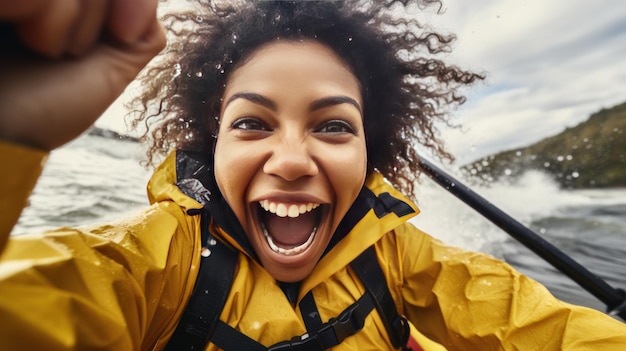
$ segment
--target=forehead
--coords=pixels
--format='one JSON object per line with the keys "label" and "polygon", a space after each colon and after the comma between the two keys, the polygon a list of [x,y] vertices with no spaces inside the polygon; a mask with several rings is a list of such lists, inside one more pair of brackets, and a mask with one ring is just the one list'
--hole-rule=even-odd
{"label": "forehead", "polygon": [[308,91],[331,95],[340,94],[351,96],[362,104],[359,83],[350,69],[334,51],[320,43],[313,41],[277,41],[265,45],[254,51],[242,65],[233,71],[228,80],[225,92],[225,97],[243,91],[252,91],[260,93],[273,90],[280,89],[287,91]]}

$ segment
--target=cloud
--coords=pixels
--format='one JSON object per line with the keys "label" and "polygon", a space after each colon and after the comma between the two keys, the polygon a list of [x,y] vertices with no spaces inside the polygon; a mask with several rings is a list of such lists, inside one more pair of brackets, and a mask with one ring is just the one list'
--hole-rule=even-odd
{"label": "cloud", "polygon": [[596,2],[556,0],[551,1],[475,0],[471,2],[460,0],[450,0],[445,3],[445,15],[425,17],[436,27],[446,29],[457,34],[458,40],[450,59],[463,67],[487,72],[487,80],[470,91],[467,105],[458,110],[456,121],[465,127],[461,130],[446,131],[443,135],[461,164],[494,152],[523,146],[559,132],[584,120],[594,111],[626,101],[626,37],[626,9],[619,0],[604,0]]}

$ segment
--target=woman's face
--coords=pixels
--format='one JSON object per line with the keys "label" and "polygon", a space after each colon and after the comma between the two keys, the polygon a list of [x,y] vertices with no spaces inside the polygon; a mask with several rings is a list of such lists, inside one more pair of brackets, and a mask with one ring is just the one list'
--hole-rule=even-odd
{"label": "woman's face", "polygon": [[334,231],[360,191],[366,176],[366,149],[362,116],[362,103],[358,81],[337,55],[326,47],[316,42],[274,42],[261,47],[229,77],[223,99],[220,125],[215,152],[215,175],[219,188],[241,223],[251,244],[265,269],[277,280],[288,282],[301,281],[312,271],[328,244]]}

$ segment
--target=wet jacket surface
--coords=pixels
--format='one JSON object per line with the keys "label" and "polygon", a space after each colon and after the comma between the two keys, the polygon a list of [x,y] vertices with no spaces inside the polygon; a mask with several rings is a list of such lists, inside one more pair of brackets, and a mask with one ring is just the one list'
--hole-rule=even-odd
{"label": "wet jacket surface", "polygon": [[[11,237],[0,257],[0,350],[161,350],[174,329],[194,286],[200,259],[200,216],[194,215],[202,206],[203,199],[210,195],[197,179],[180,173],[191,170],[180,166],[173,154],[157,169],[148,186],[151,208],[113,223],[73,229],[63,228],[42,234]],[[626,343],[626,325],[596,311],[559,302],[542,286],[517,272],[505,263],[487,256],[447,246],[416,229],[406,221],[418,212],[416,207],[378,176],[370,177],[344,224],[344,232],[301,285],[298,300],[311,290],[323,321],[337,316],[364,293],[363,285],[346,265],[373,244],[398,310],[413,323],[415,336],[425,350],[624,350]],[[306,332],[297,304],[290,303],[276,281],[261,267],[240,236],[224,230],[213,221],[210,231],[239,250],[237,273],[221,319],[266,346]],[[15,173],[2,171],[0,190],[2,195],[0,229],[8,233],[15,220],[15,207],[23,208],[46,154],[5,144],[0,146],[0,162],[5,170],[9,164]],[[367,318],[363,330],[345,340],[334,350],[379,350],[392,349],[382,322],[374,310]],[[201,163],[190,168],[197,170]]]}

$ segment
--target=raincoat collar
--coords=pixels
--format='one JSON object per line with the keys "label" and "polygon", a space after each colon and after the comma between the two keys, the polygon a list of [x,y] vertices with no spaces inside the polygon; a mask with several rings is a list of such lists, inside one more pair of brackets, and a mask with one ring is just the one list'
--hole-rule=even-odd
{"label": "raincoat collar", "polygon": [[[369,176],[351,208],[340,223],[331,240],[329,246],[313,272],[303,283],[307,285],[324,279],[336,271],[337,267],[346,266],[364,250],[378,241],[386,234],[420,212],[415,205],[393,187],[378,173],[374,173]],[[216,230],[221,234],[222,238],[252,258],[258,260],[247,239],[241,225],[233,212],[222,196],[215,182],[210,155],[187,151],[177,151],[169,156],[156,170],[148,185],[150,203],[161,201],[173,201],[189,213],[194,211],[205,210],[209,212]]]}

